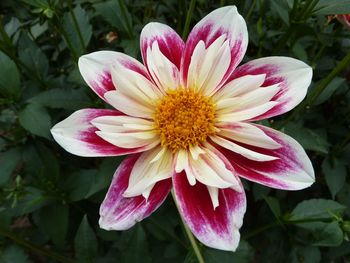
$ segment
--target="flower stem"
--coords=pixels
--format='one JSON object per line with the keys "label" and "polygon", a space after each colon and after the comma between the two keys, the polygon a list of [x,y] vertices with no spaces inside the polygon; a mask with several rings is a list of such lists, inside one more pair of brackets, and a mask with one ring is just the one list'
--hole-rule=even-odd
{"label": "flower stem", "polygon": [[187,14],[185,24],[182,35],[182,37],[184,40],[187,36],[189,31],[189,28],[193,12],[195,6],[196,0],[191,0],[189,8]]}
{"label": "flower stem", "polygon": [[204,259],[201,253],[198,245],[193,235],[188,227],[184,221],[179,210],[179,208],[173,190],[171,191],[173,199],[178,211],[186,233],[190,242],[194,252],[196,256],[199,263],[205,263]]}
{"label": "flower stem", "polygon": [[292,113],[287,119],[277,126],[278,130],[284,126],[306,107],[312,105],[312,104],[322,93],[327,87],[329,83],[347,67],[350,63],[350,53],[348,53],[338,64],[312,91],[309,95]]}

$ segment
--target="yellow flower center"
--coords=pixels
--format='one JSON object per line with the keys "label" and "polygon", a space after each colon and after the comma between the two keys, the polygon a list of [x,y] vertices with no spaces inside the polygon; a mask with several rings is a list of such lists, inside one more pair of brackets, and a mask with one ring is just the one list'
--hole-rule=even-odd
{"label": "yellow flower center", "polygon": [[208,136],[214,134],[214,129],[215,109],[214,105],[210,99],[195,91],[182,89],[168,92],[160,101],[156,107],[154,119],[157,131],[159,132],[161,140],[161,145],[175,152],[180,149],[187,149],[191,146],[194,146],[206,140]]}

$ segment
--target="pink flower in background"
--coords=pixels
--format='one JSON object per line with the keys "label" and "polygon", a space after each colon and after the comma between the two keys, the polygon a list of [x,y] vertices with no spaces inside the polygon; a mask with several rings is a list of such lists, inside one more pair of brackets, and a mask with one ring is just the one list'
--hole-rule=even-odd
{"label": "pink flower in background", "polygon": [[342,15],[336,15],[336,17],[338,20],[340,22],[350,30],[350,14],[344,14]]}
{"label": "pink flower in background", "polygon": [[301,61],[286,57],[269,57],[253,60],[238,67],[247,49],[248,35],[245,21],[238,13],[235,5],[216,9],[205,17],[194,27],[185,43],[171,27],[158,23],[149,23],[142,29],[140,44],[144,64],[119,52],[101,51],[82,56],[79,61],[80,72],[89,86],[114,109],[87,109],[79,110],[52,128],[52,133],[56,141],[69,152],[82,156],[115,156],[129,154],[119,166],[100,210],[100,226],[107,230],[126,230],[149,215],[160,206],[172,189],[182,217],[193,233],[201,242],[210,247],[235,251],[241,238],[239,232],[246,209],[246,198],[240,177],[277,189],[297,190],[309,187],[315,180],[312,165],[303,148],[292,138],[274,129],[251,123],[285,113],[300,103],[305,96],[312,77],[312,69]]}

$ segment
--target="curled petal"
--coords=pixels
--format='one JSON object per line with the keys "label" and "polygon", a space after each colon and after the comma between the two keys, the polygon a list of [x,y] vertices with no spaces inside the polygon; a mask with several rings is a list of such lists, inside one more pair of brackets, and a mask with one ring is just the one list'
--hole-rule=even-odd
{"label": "curled petal", "polygon": [[107,91],[116,90],[117,86],[112,82],[111,71],[111,66],[119,65],[123,67],[138,73],[149,79],[147,71],[143,65],[135,59],[126,55],[122,53],[111,51],[97,51],[80,57],[78,63],[79,69],[81,74],[85,81],[89,86],[100,98],[104,99],[104,95]]}
{"label": "curled petal", "polygon": [[227,82],[228,83],[233,80],[248,75],[258,75],[265,74],[266,77],[262,86],[268,88],[276,84],[279,84],[280,89],[270,100],[278,103],[267,110],[261,112],[261,114],[253,118],[253,120],[259,120],[279,115],[284,113],[292,109],[303,100],[306,95],[309,84],[310,85],[312,77],[312,68],[303,62],[289,57],[267,57],[250,61],[237,68],[230,77]]}
{"label": "curled petal", "polygon": [[191,31],[187,40],[185,49],[181,63],[181,76],[183,85],[187,87],[200,84],[205,86],[197,88],[203,88],[207,94],[211,94],[223,84],[243,58],[248,44],[248,36],[246,24],[244,20],[239,14],[235,6],[227,6],[215,10],[202,19]]}
{"label": "curled petal", "polygon": [[96,134],[98,128],[92,125],[91,121],[99,117],[108,117],[121,116],[125,114],[115,110],[99,109],[84,109],[75,112],[67,118],[54,126],[51,130],[51,132],[54,138],[64,149],[73,154],[86,157],[109,156],[115,156],[145,151],[146,147],[138,147],[131,149],[129,149],[118,147],[106,141]]}
{"label": "curled petal", "polygon": [[147,200],[141,195],[129,198],[123,197],[123,194],[128,187],[130,174],[136,162],[139,158],[139,155],[133,155],[126,158],[119,166],[113,178],[112,182],[104,200],[100,208],[100,218],[99,223],[101,228],[108,230],[124,230],[128,229],[140,221],[147,217],[160,206],[167,196],[171,188],[171,179],[161,181],[155,184],[153,188],[150,192]]}

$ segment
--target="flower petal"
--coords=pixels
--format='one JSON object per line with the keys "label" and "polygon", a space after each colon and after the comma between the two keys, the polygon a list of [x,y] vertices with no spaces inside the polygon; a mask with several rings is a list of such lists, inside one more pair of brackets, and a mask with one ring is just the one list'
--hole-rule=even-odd
{"label": "flower petal", "polygon": [[206,186],[198,182],[195,186],[191,186],[188,182],[185,172],[181,172],[173,177],[174,190],[179,210],[186,223],[194,235],[204,244],[210,247],[224,250],[235,251],[238,245],[240,238],[239,229],[243,222],[243,217],[246,210],[246,199],[244,191],[238,192],[230,188],[222,189],[218,189],[218,204],[214,210],[212,199],[215,200],[215,191],[210,194]]}
{"label": "flower petal", "polygon": [[149,79],[147,71],[143,65],[135,59],[126,55],[122,53],[111,51],[99,51],[84,55],[79,58],[78,64],[80,72],[85,81],[94,92],[100,97],[104,100],[104,94],[108,91],[115,90],[117,87],[113,84],[110,70],[111,66],[118,64],[128,69],[138,73]]}
{"label": "flower petal", "polygon": [[[173,166],[172,153],[168,150],[164,151],[162,147],[160,146],[149,151],[142,153],[138,159],[135,163],[130,175],[128,187],[123,194],[124,197],[132,197],[142,195],[147,199],[149,192],[157,182],[170,178],[174,172]],[[161,156],[157,155],[161,152]]]}
{"label": "flower petal", "polygon": [[279,103],[267,111],[262,113],[253,119],[256,120],[264,119],[282,114],[290,110],[300,103],[306,95],[309,84],[310,85],[312,77],[312,68],[303,62],[289,57],[267,57],[253,60],[237,68],[230,77],[227,82],[246,75],[253,75],[266,74],[265,82],[261,85],[264,87],[270,86],[275,84],[279,84],[280,88],[279,92],[276,93],[271,100]]}
{"label": "flower petal", "polygon": [[[196,80],[200,83],[203,83],[207,94],[211,94],[223,84],[243,58],[248,44],[248,34],[246,24],[244,20],[239,14],[235,6],[227,6],[215,10],[202,19],[193,29],[189,35],[181,63],[181,76],[183,85],[187,87],[197,85]],[[206,78],[205,82],[202,78]]]}
{"label": "flower petal", "polygon": [[140,43],[143,60],[152,78],[159,88],[165,90],[178,88],[180,84],[179,79],[179,72],[181,60],[181,56],[184,48],[184,42],[174,30],[168,26],[160,23],[153,22],[146,25],[141,32]]}
{"label": "flower petal", "polygon": [[147,201],[142,195],[130,198],[123,197],[124,192],[128,186],[130,174],[133,167],[139,158],[139,155],[133,155],[126,158],[118,167],[106,196],[100,208],[100,218],[99,223],[101,228],[108,230],[124,230],[128,229],[138,222],[149,216],[154,211],[159,207],[166,198],[171,189],[171,179],[161,181],[156,184],[151,191]]}
{"label": "flower petal", "polygon": [[129,148],[146,147],[149,149],[159,144],[159,139],[153,125],[153,122],[143,119],[134,117],[126,116],[104,116],[93,119],[91,123],[100,130],[95,133],[108,142],[119,147],[125,148]]}
{"label": "flower petal", "polygon": [[115,110],[99,109],[84,109],[75,112],[67,118],[54,126],[51,130],[51,132],[54,138],[64,149],[73,154],[86,157],[109,156],[115,156],[145,151],[146,147],[139,147],[132,149],[127,149],[115,146],[104,140],[95,133],[99,129],[90,123],[95,118],[103,116],[120,116],[124,114]]}
{"label": "flower petal", "polygon": [[259,162],[247,159],[238,154],[223,148],[219,149],[228,159],[239,176],[244,178],[273,188],[289,190],[299,190],[308,187],[314,183],[315,177],[311,162],[300,144],[290,137],[280,132],[260,125],[254,125],[260,129],[268,136],[278,143],[281,147],[277,149],[265,149],[246,145],[244,146],[259,153],[278,157],[278,159],[265,162]]}

